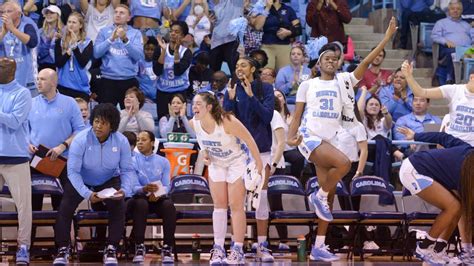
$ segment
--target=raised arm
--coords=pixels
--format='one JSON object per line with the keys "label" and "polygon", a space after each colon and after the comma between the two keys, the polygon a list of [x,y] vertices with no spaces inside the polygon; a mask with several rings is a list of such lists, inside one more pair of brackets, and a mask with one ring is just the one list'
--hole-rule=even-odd
{"label": "raised arm", "polygon": [[409,63],[406,59],[403,63],[401,68],[402,72],[405,76],[408,86],[412,89],[414,96],[433,99],[439,99],[443,98],[443,95],[441,90],[439,87],[427,89],[426,88],[422,88],[415,79],[413,75],[413,63]]}
{"label": "raised arm", "polygon": [[383,39],[376,47],[376,48],[371,51],[358,66],[354,71],[353,73],[357,80],[361,80],[362,79],[365,72],[368,68],[371,63],[380,53],[388,42],[389,42],[394,34],[397,30],[396,21],[395,17],[392,17]]}

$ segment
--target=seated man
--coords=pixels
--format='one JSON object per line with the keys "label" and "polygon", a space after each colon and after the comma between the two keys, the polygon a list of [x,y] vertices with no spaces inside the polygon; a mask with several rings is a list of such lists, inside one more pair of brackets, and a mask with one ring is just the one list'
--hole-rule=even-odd
{"label": "seated man", "polygon": [[[131,156],[130,147],[126,137],[117,131],[120,119],[120,114],[116,107],[111,104],[98,104],[92,112],[91,119],[92,127],[84,130],[76,135],[70,147],[67,172],[69,178],[65,180],[63,198],[60,205],[55,226],[55,243],[59,250],[53,265],[66,265],[69,259],[70,233],[71,222],[76,208],[84,199],[89,200],[94,204],[104,201],[109,213],[109,223],[108,244],[104,251],[104,265],[117,265],[116,250],[123,234],[125,219],[125,206],[124,197],[131,194],[132,184],[136,178]],[[103,196],[97,193],[108,188],[113,188],[117,190],[112,196],[108,197]]]}
{"label": "seated man", "polygon": [[440,44],[439,55],[440,62],[436,71],[436,75],[441,85],[454,82],[454,68],[451,54],[455,52],[455,47],[460,46],[471,46],[472,41],[471,36],[471,26],[466,22],[461,19],[462,9],[462,3],[453,0],[449,3],[448,10],[448,17],[437,21],[432,31],[431,35],[433,42]]}
{"label": "seated man", "polygon": [[[424,124],[441,124],[441,119],[427,112],[429,105],[429,99],[415,96],[412,105],[413,111],[406,115],[401,117],[396,121],[394,133],[394,140],[406,140],[406,136],[398,131],[398,128],[408,128],[412,130],[416,133],[420,133],[424,132]],[[410,154],[417,149],[418,145],[413,145],[407,150]]]}

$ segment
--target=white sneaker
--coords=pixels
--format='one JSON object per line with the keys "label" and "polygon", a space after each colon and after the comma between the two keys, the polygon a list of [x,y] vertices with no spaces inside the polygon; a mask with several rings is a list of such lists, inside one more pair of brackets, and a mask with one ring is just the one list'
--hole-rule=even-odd
{"label": "white sneaker", "polygon": [[230,249],[230,254],[228,255],[226,259],[223,260],[223,264],[228,265],[245,265],[245,257],[243,252],[242,247],[233,246],[231,250]]}
{"label": "white sneaker", "polygon": [[256,260],[263,262],[273,262],[274,260],[274,258],[271,253],[270,249],[266,248],[268,247],[268,242],[266,241],[264,242],[259,244],[257,249],[256,256]]}
{"label": "white sneaker", "polygon": [[373,241],[364,241],[363,249],[366,250],[378,250],[381,248]]}
{"label": "white sneaker", "polygon": [[221,246],[214,244],[213,248],[211,251],[211,255],[210,262],[209,260],[210,265],[222,265],[225,259],[226,259],[226,255],[225,251]]}
{"label": "white sneaker", "polygon": [[290,248],[289,245],[288,245],[284,243],[280,242],[278,248],[279,250],[283,250],[287,251],[288,250],[289,252]]}
{"label": "white sneaker", "polygon": [[118,265],[118,263],[116,255],[116,248],[112,245],[108,245],[104,251],[103,260],[104,265],[108,266],[117,265]]}

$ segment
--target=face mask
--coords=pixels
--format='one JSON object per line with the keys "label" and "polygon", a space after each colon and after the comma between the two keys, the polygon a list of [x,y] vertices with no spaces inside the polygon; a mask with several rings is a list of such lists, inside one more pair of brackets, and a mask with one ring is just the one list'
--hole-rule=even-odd
{"label": "face mask", "polygon": [[199,15],[198,16],[203,14],[204,10],[202,6],[201,5],[197,5],[194,7],[194,11],[195,15]]}

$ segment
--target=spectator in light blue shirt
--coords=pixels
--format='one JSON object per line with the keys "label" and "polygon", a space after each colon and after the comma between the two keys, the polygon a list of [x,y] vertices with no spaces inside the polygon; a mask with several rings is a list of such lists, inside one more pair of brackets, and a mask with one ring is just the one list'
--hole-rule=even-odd
{"label": "spectator in light blue shirt", "polygon": [[394,122],[395,121],[402,116],[408,114],[412,111],[413,93],[407,84],[405,77],[402,73],[400,68],[395,71],[392,84],[382,88],[379,93],[379,97],[383,105],[386,106],[392,117]]}
{"label": "spectator in light blue shirt", "polygon": [[145,254],[144,240],[146,225],[146,218],[149,213],[156,213],[158,217],[163,219],[164,244],[161,255],[163,263],[173,263],[174,259],[172,253],[172,248],[175,244],[176,210],[172,201],[167,195],[170,188],[170,162],[165,158],[158,155],[153,152],[155,137],[151,131],[142,131],[138,134],[137,143],[137,148],[139,151],[133,158],[134,165],[138,178],[135,183],[133,190],[134,194],[133,198],[127,200],[127,217],[133,218],[133,238],[135,242],[135,255],[133,259],[133,263],[138,263],[143,262]]}
{"label": "spectator in light blue shirt", "polygon": [[138,70],[138,63],[143,57],[143,41],[141,32],[127,25],[131,19],[131,15],[130,11],[126,5],[119,5],[115,8],[114,15],[114,25],[108,26],[101,29],[94,44],[94,57],[98,59],[102,59],[101,71],[102,79],[101,78],[102,87],[98,94],[99,102],[106,103],[119,104],[122,110],[124,106],[125,91],[132,87],[140,87],[136,78]]}
{"label": "spectator in light blue shirt", "polygon": [[[91,118],[92,128],[84,130],[76,135],[71,145],[68,162],[68,178],[65,182],[63,197],[58,213],[55,228],[55,242],[59,250],[54,264],[66,264],[69,256],[70,234],[70,226],[76,208],[84,199],[90,200],[92,205],[99,205],[103,201],[109,213],[109,217],[107,246],[104,251],[104,264],[110,264],[117,265],[116,248],[122,238],[125,220],[125,206],[124,197],[131,194],[131,188],[136,176],[133,166],[129,144],[126,137],[117,131],[120,120],[120,114],[116,107],[111,104],[99,104],[93,109]],[[98,193],[106,189],[112,188],[118,191],[108,196]]]}
{"label": "spectator in light blue shirt", "polygon": [[[454,81],[454,68],[451,54],[455,52],[455,47],[467,46],[471,46],[472,42],[472,33],[473,31],[470,24],[461,19],[462,11],[462,2],[455,2],[451,1],[448,6],[448,17],[437,21],[431,33],[431,37],[434,42],[439,44],[439,55],[440,63],[436,72],[441,85],[445,84],[449,81]],[[444,79],[443,73],[447,73]]]}
{"label": "spectator in light blue shirt", "polygon": [[[54,70],[47,68],[39,72],[37,80],[39,95],[34,98],[32,102],[32,107],[28,117],[30,129],[30,143],[29,148],[31,155],[36,152],[40,144],[50,148],[46,156],[50,156],[53,161],[60,155],[67,156],[67,151],[75,134],[85,128],[84,123],[78,106],[73,98],[60,94],[57,89],[58,76]],[[33,210],[38,211],[42,209],[43,198],[43,194],[33,194]],[[52,200],[53,209],[57,211],[61,199],[61,195],[53,195]],[[67,178],[66,170],[63,170],[60,177],[61,182]],[[32,169],[33,174],[37,172]]]}
{"label": "spectator in light blue shirt", "polygon": [[429,113],[427,111],[429,107],[429,99],[415,96],[413,100],[413,112],[399,118],[395,124],[394,137],[395,140],[404,140],[406,139],[405,135],[397,131],[398,128],[403,127],[408,128],[412,130],[416,133],[420,133],[424,132],[424,124],[441,124],[441,120],[440,118]]}

